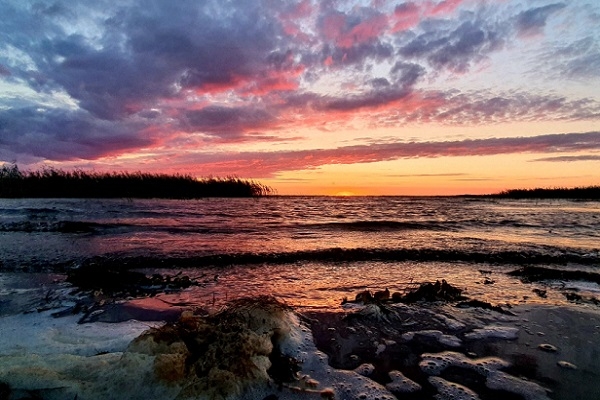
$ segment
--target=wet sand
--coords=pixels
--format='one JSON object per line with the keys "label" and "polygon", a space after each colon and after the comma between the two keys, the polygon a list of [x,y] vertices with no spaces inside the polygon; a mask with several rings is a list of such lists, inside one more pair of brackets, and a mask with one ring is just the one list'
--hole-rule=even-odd
{"label": "wet sand", "polygon": [[[321,391],[338,399],[350,399],[361,392],[369,395],[365,398],[442,399],[594,399],[600,399],[600,308],[593,304],[521,304],[494,310],[480,307],[457,307],[458,302],[421,302],[409,304],[384,302],[367,304],[350,303],[327,309],[296,309],[293,313],[298,319],[298,331],[313,345],[294,354],[300,370],[283,386],[266,373],[255,383],[270,399],[319,398]],[[172,355],[132,356],[128,349],[131,343],[149,328],[162,326],[165,321],[176,321],[184,310],[192,309],[198,318],[207,318],[223,309],[222,303],[202,307],[168,302],[161,296],[138,299],[92,302],[85,295],[77,294],[57,276],[36,275],[34,285],[29,276],[3,274],[4,292],[0,293],[0,384],[1,398],[14,399],[31,392],[43,398],[58,398],[68,393],[85,399],[84,394],[109,392],[119,385],[164,385],[154,377],[151,366],[154,359],[182,359]],[[164,398],[175,398],[184,384],[179,382],[162,391]],[[102,374],[82,377],[72,371],[97,368]],[[87,381],[84,393],[74,382]],[[12,395],[2,394],[3,387],[12,387]],[[77,304],[84,304],[86,312],[76,309]],[[101,383],[101,392],[91,390]],[[306,384],[308,377],[320,377]]]}
{"label": "wet sand", "polygon": [[[473,360],[485,357],[498,357],[510,365],[502,370],[515,377],[535,383],[546,389],[546,397],[554,399],[600,399],[600,311],[591,307],[521,305],[511,309],[512,316],[475,308],[462,309],[449,305],[422,304],[409,306],[399,305],[386,314],[374,309],[353,311],[349,314],[329,313],[314,313],[310,316],[317,346],[330,356],[330,364],[337,368],[353,369],[364,363],[370,363],[375,367],[371,378],[383,384],[390,383],[389,372],[397,370],[424,387],[413,398],[429,398],[437,393],[428,382],[428,376],[419,366],[425,353],[457,352]],[[473,389],[483,399],[500,399],[521,398],[517,394],[487,389],[484,377],[469,370],[455,366],[444,371],[440,376]],[[545,398],[538,394],[528,398]]]}

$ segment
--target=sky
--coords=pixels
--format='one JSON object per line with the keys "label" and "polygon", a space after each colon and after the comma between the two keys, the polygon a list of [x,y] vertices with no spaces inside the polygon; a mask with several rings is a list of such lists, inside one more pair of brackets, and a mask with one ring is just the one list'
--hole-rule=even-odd
{"label": "sky", "polygon": [[0,10],[0,163],[17,163],[21,169],[32,170],[45,167],[94,171],[135,171],[189,174],[199,177],[235,176],[264,183],[283,195],[440,195],[493,193],[510,188],[600,186],[600,4],[596,1],[457,0],[395,1],[373,0],[196,0],[50,1],[2,0]]}

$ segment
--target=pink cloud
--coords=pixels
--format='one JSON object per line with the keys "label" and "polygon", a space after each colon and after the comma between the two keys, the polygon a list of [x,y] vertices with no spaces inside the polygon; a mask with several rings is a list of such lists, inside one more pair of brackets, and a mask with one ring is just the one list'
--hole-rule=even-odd
{"label": "pink cloud", "polygon": [[438,3],[428,3],[427,10],[427,16],[434,16],[447,15],[451,14],[462,4],[464,0],[444,0]]}
{"label": "pink cloud", "polygon": [[272,177],[284,171],[314,169],[324,165],[367,163],[417,157],[450,157],[534,153],[561,153],[586,150],[600,150],[600,132],[590,132],[586,133],[553,134],[528,137],[475,139],[456,141],[432,142],[392,142],[340,147],[333,149],[251,153],[240,153],[236,155],[184,155],[175,162],[194,166],[194,173],[201,175],[211,174],[226,175],[236,175],[244,177],[263,178]]}
{"label": "pink cloud", "polygon": [[352,45],[368,42],[377,38],[387,30],[389,22],[387,16],[380,14],[372,17],[358,24],[348,31],[343,33],[337,38],[336,43],[339,47],[346,48],[354,46]]}
{"label": "pink cloud", "polygon": [[346,16],[341,13],[337,13],[328,15],[323,19],[322,28],[321,30],[324,36],[324,38],[330,41],[335,41],[342,36],[346,25]]}
{"label": "pink cloud", "polygon": [[438,17],[447,16],[455,12],[458,7],[465,1],[463,0],[445,0],[440,2],[431,2],[431,1],[419,3],[412,2],[408,2],[398,5],[395,9],[391,21],[393,25],[392,32],[404,31],[416,26],[424,19],[431,17]]}
{"label": "pink cloud", "polygon": [[417,25],[420,21],[420,12],[419,7],[414,3],[410,2],[408,3],[404,3],[396,7],[394,12],[393,19],[393,24],[392,32],[404,31],[413,27]]}

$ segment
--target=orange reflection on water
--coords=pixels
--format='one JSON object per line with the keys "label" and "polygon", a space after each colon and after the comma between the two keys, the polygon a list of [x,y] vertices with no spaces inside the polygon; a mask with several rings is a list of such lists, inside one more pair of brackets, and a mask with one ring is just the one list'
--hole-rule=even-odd
{"label": "orange reflection on water", "polygon": [[[197,287],[178,293],[159,295],[158,301],[164,304],[152,303],[162,307],[166,304],[189,305],[210,309],[219,308],[231,300],[239,298],[266,295],[274,296],[300,311],[305,310],[325,310],[335,312],[343,312],[341,305],[343,298],[353,300],[358,293],[365,290],[375,291],[388,289],[392,292],[404,292],[409,289],[417,287],[421,282],[433,282],[444,279],[451,284],[463,290],[463,294],[470,298],[501,305],[510,304],[514,305],[522,303],[568,304],[561,292],[548,290],[548,298],[540,298],[532,293],[532,289],[540,285],[526,284],[506,274],[504,270],[498,267],[455,263],[419,263],[355,262],[357,263],[321,264],[314,263],[236,267],[225,269],[214,269],[207,272],[210,277],[214,274],[216,278],[205,286]],[[183,273],[192,276],[198,271],[188,270]],[[486,276],[494,284],[485,284]],[[481,268],[486,268],[485,273],[480,272]]]}

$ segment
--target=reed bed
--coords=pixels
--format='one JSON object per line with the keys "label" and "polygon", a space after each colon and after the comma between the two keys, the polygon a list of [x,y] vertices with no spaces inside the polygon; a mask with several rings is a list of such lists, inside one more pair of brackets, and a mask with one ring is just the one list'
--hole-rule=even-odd
{"label": "reed bed", "polygon": [[16,164],[0,166],[0,197],[5,198],[155,198],[188,199],[211,197],[256,197],[269,195],[274,191],[267,186],[252,180],[246,180],[235,177],[215,178],[214,177],[198,179],[190,175],[172,174],[159,174],[139,172],[88,172],[80,170],[67,171],[51,168],[46,168],[34,171],[21,171]]}

